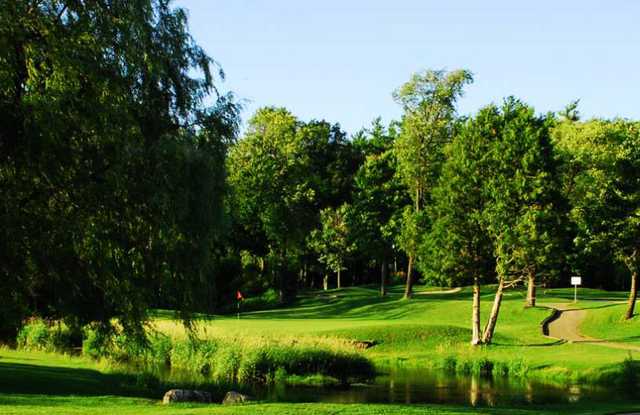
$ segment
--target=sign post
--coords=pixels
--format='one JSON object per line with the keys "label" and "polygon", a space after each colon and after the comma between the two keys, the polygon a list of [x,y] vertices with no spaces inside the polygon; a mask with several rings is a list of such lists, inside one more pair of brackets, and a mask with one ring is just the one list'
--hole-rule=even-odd
{"label": "sign post", "polygon": [[574,285],[574,303],[578,302],[577,301],[577,289],[578,285],[581,285],[581,277],[577,276],[573,276],[575,277],[571,277],[571,284]]}

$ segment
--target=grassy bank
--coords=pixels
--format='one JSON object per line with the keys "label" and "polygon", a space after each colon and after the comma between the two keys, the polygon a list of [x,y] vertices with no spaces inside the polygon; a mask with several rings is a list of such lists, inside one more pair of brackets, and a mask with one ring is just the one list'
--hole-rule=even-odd
{"label": "grassy bank", "polygon": [[598,404],[586,404],[516,407],[466,407],[447,405],[388,405],[307,403],[299,404],[277,403],[256,403],[235,407],[225,407],[218,405],[205,405],[185,404],[166,406],[160,404],[161,394],[136,383],[131,383],[132,378],[111,371],[109,367],[88,359],[41,352],[20,352],[0,348],[0,413],[5,415],[22,414],[126,414],[221,414],[251,414],[260,413],[264,415],[311,414],[335,414],[348,415],[371,414],[552,414],[564,413],[585,414],[601,414],[637,410],[638,406],[620,403]]}
{"label": "grassy bank", "polygon": [[[637,381],[637,376],[625,377],[625,371],[637,372],[636,364],[629,361],[629,351],[606,347],[600,344],[562,343],[542,335],[540,323],[550,312],[549,307],[573,302],[572,290],[541,290],[538,297],[539,308],[524,308],[524,292],[517,290],[506,292],[494,345],[474,349],[469,345],[470,291],[466,289],[444,294],[420,292],[410,301],[401,299],[400,288],[392,288],[388,297],[380,298],[374,288],[349,288],[341,290],[304,293],[296,303],[286,308],[247,312],[238,320],[235,316],[202,316],[197,325],[198,343],[192,343],[181,324],[167,311],[155,311],[153,323],[161,339],[152,359],[166,359],[176,368],[185,368],[199,376],[161,382],[145,372],[125,373],[108,361],[36,351],[0,350],[0,413],[179,413],[246,414],[260,412],[265,414],[324,413],[358,414],[371,413],[425,413],[442,414],[475,413],[606,413],[635,409],[625,404],[601,404],[585,403],[561,406],[509,408],[473,408],[431,405],[361,405],[260,403],[233,409],[190,405],[167,408],[158,404],[163,392],[172,387],[208,388],[219,400],[228,387],[224,383],[274,375],[281,366],[292,373],[334,373],[329,362],[342,355],[372,362],[382,369],[392,366],[442,368],[462,373],[491,372],[500,376],[528,377],[556,382],[574,381],[615,383]],[[620,320],[623,308],[618,302],[625,299],[626,293],[607,293],[595,290],[582,290],[578,307],[589,309],[582,331],[586,334],[617,341],[634,342],[635,319],[630,322]],[[493,293],[489,287],[482,294],[482,317],[488,316]],[[110,360],[125,360],[135,352],[123,349]],[[300,362],[313,363],[300,372],[295,369]],[[339,371],[349,370],[349,363],[342,362]]]}
{"label": "grassy bank", "polygon": [[[549,306],[573,303],[573,293],[571,289],[538,290],[538,308],[524,308],[524,292],[519,290],[506,291],[493,345],[479,348],[469,346],[471,294],[470,289],[464,288],[458,292],[438,294],[431,290],[417,293],[411,301],[403,300],[398,286],[392,289],[388,297],[380,298],[374,288],[355,288],[307,293],[291,307],[243,313],[239,321],[235,316],[207,316],[199,322],[199,334],[207,339],[223,336],[282,338],[293,336],[297,338],[336,338],[374,342],[374,346],[363,351],[362,354],[380,366],[398,365],[434,368],[454,368],[458,371],[476,371],[490,365],[499,375],[509,370],[512,375],[524,375],[552,381],[577,381],[590,382],[609,381],[612,373],[621,371],[624,360],[628,358],[628,351],[610,348],[597,344],[563,343],[542,335],[540,323],[550,314]],[[607,332],[610,321],[606,316],[622,313],[616,302],[624,299],[627,293],[613,293],[596,290],[582,289],[577,307],[589,309],[589,316],[605,316],[592,324],[604,338],[614,337],[614,333]],[[157,312],[155,322],[157,329],[172,336],[180,337],[185,335],[183,329],[168,312]],[[493,297],[492,288],[483,288],[482,312],[484,319],[488,315]]]}

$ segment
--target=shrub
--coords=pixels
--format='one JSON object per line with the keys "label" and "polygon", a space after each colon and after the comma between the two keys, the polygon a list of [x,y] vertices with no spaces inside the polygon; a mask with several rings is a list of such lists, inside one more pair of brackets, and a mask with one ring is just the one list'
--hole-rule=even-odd
{"label": "shrub", "polygon": [[73,341],[73,336],[70,330],[65,326],[58,322],[54,324],[48,323],[40,319],[33,319],[22,326],[18,333],[16,340],[18,348],[26,350],[61,351],[66,351],[72,348]]}

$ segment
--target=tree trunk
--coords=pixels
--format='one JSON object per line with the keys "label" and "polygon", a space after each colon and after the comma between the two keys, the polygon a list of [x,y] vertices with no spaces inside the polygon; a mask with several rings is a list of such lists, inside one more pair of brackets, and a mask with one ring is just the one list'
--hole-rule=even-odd
{"label": "tree trunk", "polygon": [[410,255],[408,259],[407,274],[406,279],[406,283],[404,295],[404,298],[407,299],[411,298],[412,294],[413,278],[413,255]]}
{"label": "tree trunk", "polygon": [[471,344],[475,346],[475,345],[479,345],[483,342],[481,341],[480,318],[480,289],[478,277],[474,277],[473,294],[472,319],[472,337]]}
{"label": "tree trunk", "polygon": [[341,287],[341,270],[342,269],[338,268],[337,275],[337,288],[340,289]]}
{"label": "tree trunk", "polygon": [[493,305],[490,316],[484,331],[482,340],[484,344],[490,344],[494,333],[498,317],[502,299],[503,295],[504,282],[504,278],[500,277],[497,291],[496,292]]}
{"label": "tree trunk", "polygon": [[383,259],[381,267],[381,276],[380,295],[385,297],[386,293],[386,284],[388,267],[387,260]]}
{"label": "tree trunk", "polygon": [[625,319],[629,319],[633,318],[635,306],[637,294],[637,271],[632,271],[631,278],[631,284],[628,302],[627,311],[626,309]]}
{"label": "tree trunk", "polygon": [[328,290],[328,278],[329,278],[327,273],[325,273],[323,277],[323,290],[326,291]]}
{"label": "tree trunk", "polygon": [[526,303],[526,307],[535,307],[536,305],[536,299],[535,272],[530,272],[528,276],[528,286]]}

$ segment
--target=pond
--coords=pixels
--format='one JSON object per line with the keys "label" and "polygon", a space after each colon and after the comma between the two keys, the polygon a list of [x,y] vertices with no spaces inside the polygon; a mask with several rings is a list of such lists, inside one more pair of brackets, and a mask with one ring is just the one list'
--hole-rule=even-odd
{"label": "pond", "polygon": [[564,387],[526,380],[513,381],[505,378],[499,379],[477,376],[462,376],[444,372],[415,369],[396,369],[377,377],[374,383],[366,385],[353,385],[347,388],[331,388],[276,385],[253,390],[258,399],[279,402],[369,403],[398,403],[407,404],[414,403],[451,404],[479,406],[501,406],[539,404],[555,404],[585,402],[611,402],[612,397],[621,401],[634,401],[634,392],[617,390],[602,387],[571,385]]}
{"label": "pond", "polygon": [[[408,368],[393,368],[378,376],[370,384],[356,384],[345,387],[295,386],[282,383],[241,388],[249,392],[256,398],[263,401],[300,403],[306,402],[343,403],[449,404],[468,406],[522,406],[542,404],[597,403],[610,403],[613,398],[619,402],[640,402],[640,396],[637,391],[590,385],[569,385],[563,386],[524,379],[495,378],[476,375],[459,375],[443,371]],[[193,378],[193,373],[177,371],[166,368],[155,373],[166,380],[189,382],[207,381],[205,377],[199,375],[197,380]]]}

